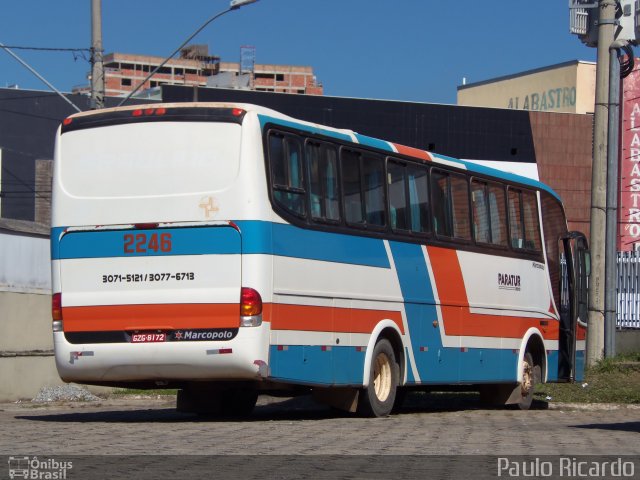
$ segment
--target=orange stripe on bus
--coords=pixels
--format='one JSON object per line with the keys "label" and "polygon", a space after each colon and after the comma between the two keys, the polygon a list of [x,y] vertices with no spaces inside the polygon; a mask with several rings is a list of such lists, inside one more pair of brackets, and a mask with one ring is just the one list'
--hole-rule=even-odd
{"label": "orange stripe on bus", "polygon": [[358,333],[370,333],[379,322],[384,319],[389,319],[395,322],[400,331],[404,334],[404,330],[401,313],[396,311],[358,309],[279,304],[272,304],[272,330],[289,330],[335,332]]}
{"label": "orange stripe on bus", "polygon": [[424,161],[432,161],[431,155],[426,151],[394,143],[393,145],[396,149],[398,153],[409,156],[421,159]]}
{"label": "orange stripe on bus", "polygon": [[151,329],[168,330],[191,328],[237,328],[239,324],[240,313],[238,304],[150,304],[146,305],[122,305],[63,307],[64,330],[69,332],[82,331],[125,331]]}
{"label": "orange stripe on bus", "polygon": [[546,317],[536,318],[502,315],[474,313],[471,312],[459,260],[455,250],[438,247],[427,247],[440,302],[444,329],[446,335],[457,336],[500,337],[511,338],[522,338],[528,329],[534,327],[539,329],[546,339],[559,339],[559,324],[556,320]]}

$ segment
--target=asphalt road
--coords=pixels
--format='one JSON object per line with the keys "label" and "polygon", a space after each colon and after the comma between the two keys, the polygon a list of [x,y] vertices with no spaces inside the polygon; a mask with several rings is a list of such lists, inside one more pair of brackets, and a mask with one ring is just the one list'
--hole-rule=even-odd
{"label": "asphalt road", "polygon": [[[592,406],[582,409],[564,405],[552,405],[528,411],[483,407],[473,395],[441,397],[413,395],[402,412],[386,418],[372,419],[349,416],[313,403],[310,398],[289,399],[261,398],[253,414],[245,420],[204,418],[175,412],[172,398],[141,398],[125,397],[96,402],[39,405],[26,403],[0,405],[0,455],[18,457],[59,458],[92,455],[93,460],[119,456],[141,458],[176,459],[199,459],[207,472],[207,458],[244,458],[258,456],[281,459],[280,467],[291,466],[297,474],[291,477],[281,473],[277,478],[304,478],[307,466],[294,467],[296,458],[314,458],[323,465],[330,464],[329,459],[346,458],[353,463],[358,459],[362,463],[357,470],[393,465],[399,461],[397,456],[443,456],[445,465],[449,458],[474,458],[495,471],[496,457],[599,455],[640,459],[640,407]],[[327,478],[375,478],[371,470],[369,474],[343,477],[335,472]],[[8,478],[8,471],[0,464],[0,478]],[[77,478],[78,467],[65,478]],[[266,479],[262,466],[254,472]],[[83,478],[99,478],[97,470]],[[639,464],[633,478],[640,478]],[[316,467],[314,477],[322,478]],[[380,459],[390,459],[376,467]],[[431,478],[454,478],[444,475]]]}

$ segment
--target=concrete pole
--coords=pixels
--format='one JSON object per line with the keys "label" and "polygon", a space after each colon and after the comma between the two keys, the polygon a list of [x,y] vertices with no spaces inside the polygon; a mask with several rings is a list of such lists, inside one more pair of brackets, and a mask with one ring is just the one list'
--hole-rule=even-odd
{"label": "concrete pole", "polygon": [[605,357],[613,357],[615,353],[616,301],[617,294],[616,289],[617,282],[616,273],[617,269],[616,260],[618,224],[617,211],[618,181],[619,144],[618,140],[620,117],[620,64],[618,58],[618,49],[613,46],[619,42],[613,42],[610,51],[609,111],[608,130],[607,191],[605,258],[605,294],[604,351]]}
{"label": "concrete pole", "polygon": [[92,67],[91,76],[91,101],[90,103],[91,109],[100,109],[104,108],[104,99],[105,95],[103,55],[102,39],[101,0],[91,0],[91,23],[92,27],[91,50],[91,63]]}
{"label": "concrete pole", "polygon": [[599,7],[596,88],[594,119],[594,135],[592,171],[592,183],[590,229],[591,273],[589,280],[589,308],[587,346],[587,364],[592,365],[603,358],[604,350],[605,268],[606,189],[607,167],[609,78],[609,48],[613,41],[616,3],[614,0],[599,0]]}

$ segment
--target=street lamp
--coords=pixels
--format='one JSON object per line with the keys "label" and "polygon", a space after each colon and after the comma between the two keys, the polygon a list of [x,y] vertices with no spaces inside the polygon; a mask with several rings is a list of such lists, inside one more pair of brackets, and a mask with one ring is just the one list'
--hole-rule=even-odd
{"label": "street lamp", "polygon": [[229,8],[211,17],[192,34],[169,56],[144,78],[144,80],[137,85],[117,106],[121,106],[125,103],[151,78],[172,58],[187,44],[199,33],[207,26],[215,20],[228,12],[236,10],[243,6],[253,3],[259,0],[230,0]]}

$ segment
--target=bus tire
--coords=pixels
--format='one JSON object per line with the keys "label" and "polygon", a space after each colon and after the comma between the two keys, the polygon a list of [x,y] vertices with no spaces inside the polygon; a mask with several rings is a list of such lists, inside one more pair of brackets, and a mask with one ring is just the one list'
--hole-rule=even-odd
{"label": "bus tire", "polygon": [[397,388],[399,383],[399,367],[395,357],[395,352],[390,342],[385,337],[378,340],[373,350],[369,372],[369,379],[368,386],[360,391],[357,411],[360,415],[371,417],[381,417],[388,416],[391,412],[394,406]]}
{"label": "bus tire", "polygon": [[536,374],[536,366],[534,362],[532,354],[528,351],[527,351],[524,356],[521,366],[522,372],[522,381],[520,385],[522,400],[516,404],[522,410],[529,410],[533,401],[535,386],[539,375]]}

